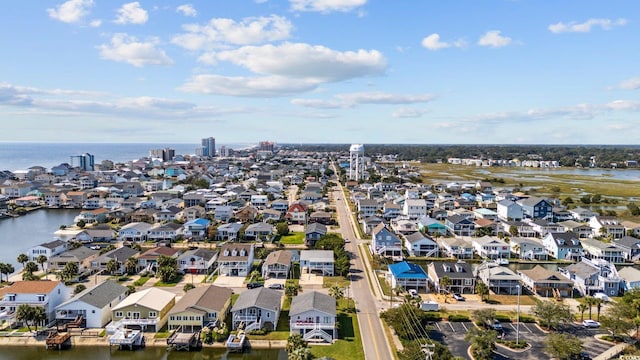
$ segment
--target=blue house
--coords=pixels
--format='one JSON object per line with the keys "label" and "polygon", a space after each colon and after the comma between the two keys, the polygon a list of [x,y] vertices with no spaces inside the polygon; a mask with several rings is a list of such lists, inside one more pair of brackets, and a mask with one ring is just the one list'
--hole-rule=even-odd
{"label": "blue house", "polygon": [[428,278],[427,274],[421,266],[404,261],[398,263],[389,265],[388,268],[392,288],[400,286],[406,289],[414,289],[418,291],[422,289],[427,293],[428,287],[427,288]]}
{"label": "blue house", "polygon": [[390,258],[395,261],[400,261],[403,259],[402,250],[402,241],[383,223],[381,223],[375,227],[372,232],[372,239],[370,247],[372,254]]}
{"label": "blue house", "polygon": [[534,219],[543,219],[552,220],[553,216],[553,206],[546,200],[542,198],[536,197],[529,197],[531,198],[523,199],[516,202],[522,207],[523,213],[526,217]]}
{"label": "blue house", "polygon": [[211,222],[207,219],[202,218],[198,218],[187,222],[183,225],[184,233],[185,237],[190,237],[196,240],[204,239],[208,234],[208,229]]}

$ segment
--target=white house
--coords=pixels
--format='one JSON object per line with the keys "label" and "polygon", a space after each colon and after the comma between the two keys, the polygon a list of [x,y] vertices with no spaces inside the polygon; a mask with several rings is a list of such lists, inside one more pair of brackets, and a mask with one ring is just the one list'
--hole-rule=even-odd
{"label": "white house", "polygon": [[300,266],[301,272],[312,273],[318,273],[323,276],[334,276],[334,255],[332,250],[302,250],[300,254]]}
{"label": "white house", "polygon": [[498,217],[503,220],[512,221],[522,221],[524,216],[522,208],[520,205],[510,200],[505,199],[497,203],[497,209],[496,209]]}
{"label": "white house", "polygon": [[547,250],[542,243],[540,239],[533,238],[511,237],[509,244],[511,253],[515,254],[518,258],[522,259],[537,260],[548,260],[549,255]]}
{"label": "white house", "polygon": [[86,289],[72,298],[59,305],[55,309],[55,317],[57,321],[62,323],[72,321],[81,317],[84,322],[81,327],[90,328],[102,328],[113,319],[111,309],[123,300],[126,296],[127,288],[112,280],[107,280],[95,286]]}
{"label": "white house", "polygon": [[431,257],[438,257],[439,253],[439,247],[436,241],[420,232],[417,231],[413,233],[405,236],[404,239],[405,248],[406,248],[411,256],[415,256],[422,257],[420,256]]}
{"label": "white house", "polygon": [[242,324],[245,331],[257,330],[265,328],[272,331],[276,329],[281,308],[281,301],[283,292],[262,287],[256,289],[252,289],[242,292],[237,299],[231,310],[232,316],[232,329],[235,330]]}
{"label": "white house", "polygon": [[423,199],[417,199],[409,198],[405,200],[403,208],[403,215],[407,216],[409,219],[416,220],[423,217],[427,215],[427,202]]}
{"label": "white house", "polygon": [[214,264],[217,259],[218,253],[216,250],[201,248],[190,250],[188,250],[178,256],[177,262],[178,264],[178,271],[187,274],[189,273],[206,274],[213,268]]}
{"label": "white house", "polygon": [[54,241],[46,243],[41,244],[33,247],[28,250],[27,254],[30,260],[36,262],[38,257],[42,255],[46,256],[48,259],[54,256],[62,253],[69,249],[69,243],[61,240],[54,240]]}
{"label": "white house", "polygon": [[292,299],[289,315],[290,323],[290,334],[300,334],[305,341],[313,341],[318,340],[330,343],[338,337],[337,326],[336,300],[331,296],[315,291],[301,293]]}
{"label": "white house", "polygon": [[219,271],[221,275],[246,277],[250,273],[254,258],[254,244],[227,243],[227,244],[222,245],[218,258]]}
{"label": "white house", "polygon": [[16,321],[15,316],[17,308],[22,304],[43,307],[47,316],[47,322],[55,319],[55,308],[70,297],[69,291],[62,282],[56,281],[17,281],[10,285],[0,288],[0,318],[7,320],[10,324]]}
{"label": "white house", "polygon": [[125,225],[118,232],[118,240],[123,241],[146,241],[147,237],[149,231],[153,225],[143,222],[136,222]]}
{"label": "white house", "polygon": [[251,205],[260,209],[266,208],[268,204],[268,199],[267,195],[251,195],[250,201]]}
{"label": "white house", "polygon": [[485,236],[481,238],[473,238],[471,242],[475,250],[479,256],[486,258],[492,259],[505,258],[509,258],[510,254],[509,244],[498,238],[489,236]]}

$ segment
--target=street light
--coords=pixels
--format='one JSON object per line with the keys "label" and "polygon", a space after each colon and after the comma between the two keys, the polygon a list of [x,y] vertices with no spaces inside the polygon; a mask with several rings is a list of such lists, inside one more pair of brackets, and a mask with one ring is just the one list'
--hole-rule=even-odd
{"label": "street light", "polygon": [[520,317],[519,319],[520,313],[520,300],[521,286],[519,285],[517,285],[518,292],[517,297],[517,315],[516,334],[516,344],[519,344],[519,327]]}

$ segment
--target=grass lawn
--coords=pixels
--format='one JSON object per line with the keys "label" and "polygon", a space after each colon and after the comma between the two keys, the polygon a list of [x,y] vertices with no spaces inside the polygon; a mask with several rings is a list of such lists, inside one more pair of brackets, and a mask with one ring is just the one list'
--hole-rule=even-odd
{"label": "grass lawn", "polygon": [[[355,313],[345,312],[341,305],[338,313],[339,329],[339,339],[333,344],[329,346],[311,346],[311,352],[316,358],[325,357],[329,357],[337,360],[346,359],[364,359],[364,351],[362,345],[358,321]],[[340,305],[347,304],[341,299]]]}
{"label": "grass lawn", "polygon": [[284,310],[284,306],[282,311],[280,311],[280,315],[278,320],[278,324],[275,331],[270,332],[264,335],[253,335],[249,334],[248,337],[249,339],[262,340],[287,340],[290,334],[289,323],[289,310]]}
{"label": "grass lawn", "polygon": [[175,286],[182,280],[183,276],[181,275],[177,277],[174,282],[165,283],[161,281],[161,280],[154,284],[155,287],[173,287]]}
{"label": "grass lawn", "polygon": [[349,286],[350,285],[350,281],[341,276],[336,276],[332,277],[326,276],[324,277],[323,278],[323,287],[326,288],[330,288],[335,285],[336,285],[341,288],[344,288]]}
{"label": "grass lawn", "polygon": [[286,245],[300,245],[304,244],[304,238],[305,234],[302,232],[292,232],[294,233],[289,233],[289,234],[280,238],[280,243]]}
{"label": "grass lawn", "polygon": [[[517,295],[489,295],[489,299],[491,303],[503,305],[517,305]],[[520,305],[536,305],[535,297],[530,295],[520,295]]]}

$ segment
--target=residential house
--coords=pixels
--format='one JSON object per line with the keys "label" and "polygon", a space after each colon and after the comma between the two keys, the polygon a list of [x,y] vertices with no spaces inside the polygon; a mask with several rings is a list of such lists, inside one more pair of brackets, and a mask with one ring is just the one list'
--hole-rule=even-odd
{"label": "residential house", "polygon": [[428,278],[427,274],[421,266],[410,262],[402,261],[388,266],[388,275],[392,289],[400,286],[406,290],[410,289],[414,289],[418,291],[424,290],[426,293],[428,290]]}
{"label": "residential house", "polygon": [[584,254],[583,248],[579,238],[572,232],[561,232],[559,233],[550,233],[545,236],[542,241],[543,244],[549,253],[549,255],[557,259],[578,261]]}
{"label": "residential house", "polygon": [[[91,270],[101,272],[107,270],[107,264],[112,260],[116,260],[117,268],[114,272],[114,274],[122,274],[126,272],[126,263],[129,258],[133,258],[137,260],[138,254],[139,256],[139,251],[127,246],[123,246],[118,248],[108,251],[101,255],[99,255],[92,260],[91,261],[90,266]],[[138,270],[137,268],[134,270]]]}
{"label": "residential house", "polygon": [[57,281],[39,280],[33,281],[16,281],[7,286],[0,288],[0,318],[11,324],[15,323],[16,319],[16,311],[20,305],[25,304],[44,308],[46,316],[46,323],[55,319],[55,308],[69,298],[69,292],[62,282]]}
{"label": "residential house", "polygon": [[184,236],[188,239],[199,241],[204,239],[208,237],[208,232],[210,224],[210,220],[203,218],[195,218],[197,219],[190,220],[185,223],[182,230]]}
{"label": "residential house", "polygon": [[495,222],[495,221],[484,218],[474,219],[474,229],[475,227],[474,236],[481,232],[485,234],[496,235],[502,232],[502,226],[499,226],[499,223]]}
{"label": "residential house", "polygon": [[172,248],[171,247],[159,246],[145,251],[137,257],[139,267],[149,271],[155,272],[157,269],[157,261],[160,256],[165,256],[169,257],[176,258],[180,255],[181,251],[180,249]]}
{"label": "residential house", "polygon": [[139,242],[147,240],[148,233],[153,225],[148,223],[142,222],[134,222],[123,226],[118,232],[118,240],[123,241],[135,241]]}
{"label": "residential house", "polygon": [[617,296],[622,289],[623,281],[619,276],[615,266],[601,259],[588,259],[583,257],[580,262],[558,269],[563,275],[574,282],[574,287],[584,296],[600,292],[604,293],[609,296]]}
{"label": "residential house", "polygon": [[402,214],[412,220],[416,220],[423,217],[427,215],[427,205],[425,199],[406,199],[404,203]]}
{"label": "residential house", "polygon": [[228,223],[219,226],[217,230],[216,237],[217,240],[226,241],[237,241],[239,238],[239,233],[244,224],[240,223]]}
{"label": "residential house", "polygon": [[439,257],[439,247],[436,241],[420,232],[417,231],[404,237],[404,243],[405,247],[408,251],[410,256],[425,257]]}
{"label": "residential house", "polygon": [[292,252],[287,250],[279,250],[269,253],[266,257],[262,266],[262,275],[263,279],[276,278],[288,278],[289,271],[291,267],[292,257]]}
{"label": "residential house", "polygon": [[76,223],[82,221],[83,221],[87,224],[101,223],[106,221],[109,210],[104,208],[99,208],[92,210],[84,210],[80,212],[80,213],[74,220]]}
{"label": "residential house", "polygon": [[591,210],[578,207],[579,208],[569,209],[569,211],[573,216],[576,221],[586,223],[584,222],[589,222],[589,221],[592,217],[600,215],[596,212]]}
{"label": "residential house", "polygon": [[473,238],[471,242],[476,252],[480,257],[492,259],[509,258],[510,254],[509,244],[498,238],[489,236],[485,236],[481,238]]}
{"label": "residential house", "polygon": [[402,241],[389,229],[383,224],[379,224],[372,232],[372,239],[370,245],[370,251],[375,255],[390,258],[395,261],[400,261],[403,259],[402,248]]}
{"label": "residential house", "polygon": [[131,294],[114,307],[112,307],[112,323],[107,326],[107,333],[113,333],[120,327],[138,329],[143,331],[158,332],[167,323],[169,310],[175,305],[175,294],[155,287],[151,287]]}
{"label": "residential house", "polygon": [[255,220],[259,212],[259,210],[255,207],[251,205],[247,205],[240,208],[236,211],[234,213],[234,218],[238,219],[238,221],[244,223],[251,222]]}
{"label": "residential house", "polygon": [[68,250],[57,255],[53,256],[48,259],[48,269],[52,271],[59,271],[65,268],[67,263],[73,263],[77,265],[80,274],[90,269],[91,263],[99,254],[99,251],[88,248],[83,246],[77,248]]}
{"label": "residential house", "polygon": [[188,222],[205,216],[205,208],[199,205],[194,205],[196,206],[191,206],[184,209],[179,216],[181,220]]}
{"label": "residential house", "polygon": [[178,256],[177,260],[178,266],[178,272],[189,274],[207,274],[214,269],[214,265],[218,257],[218,251],[213,249],[199,248],[187,250]]}
{"label": "residential house", "polygon": [[404,216],[402,216],[391,220],[390,228],[397,234],[401,235],[405,235],[413,233],[418,231],[417,221],[408,219]]}
{"label": "residential house", "polygon": [[488,286],[490,290],[497,294],[515,295],[518,294],[518,288],[520,285],[520,278],[514,271],[507,267],[498,265],[491,262],[484,262],[475,269],[476,277]]}
{"label": "residential house", "polygon": [[266,208],[268,204],[268,199],[267,195],[252,195],[250,199],[250,202],[253,207],[260,209]]}
{"label": "residential house", "polygon": [[232,207],[227,205],[222,205],[224,206],[216,206],[214,209],[214,219],[217,221],[226,222],[230,220],[233,216],[233,209]]}
{"label": "residential house", "polygon": [[270,241],[275,231],[275,227],[269,223],[263,222],[257,222],[259,223],[249,224],[245,230],[245,240],[255,240]]}
{"label": "residential house", "polygon": [[619,269],[618,272],[619,277],[623,280],[623,290],[628,291],[633,289],[640,290],[640,270],[632,266],[627,266]]}
{"label": "residential house", "polygon": [[636,237],[640,237],[640,224],[632,221],[624,221],[624,220],[619,223],[624,226],[626,235],[630,235]]}
{"label": "residential house", "polygon": [[615,217],[593,216],[589,221],[589,225],[593,230],[593,236],[601,236],[610,237],[613,239],[620,239],[626,235],[625,227],[621,224],[619,219]]}
{"label": "residential house", "polygon": [[356,202],[358,214],[360,218],[366,218],[372,216],[376,216],[381,207],[380,203],[374,199],[361,199]]}
{"label": "residential house", "polygon": [[608,262],[615,263],[620,263],[624,262],[625,258],[624,251],[612,243],[606,243],[602,241],[594,239],[582,239],[581,242],[586,256],[591,259],[602,259]]}
{"label": "residential house", "polygon": [[534,231],[531,223],[522,221],[503,221],[502,223],[504,231],[509,233],[515,236],[524,237],[535,237],[539,235]]}
{"label": "residential house", "polygon": [[55,319],[62,324],[74,321],[81,318],[83,323],[79,327],[86,328],[104,328],[108,323],[112,321],[112,314],[111,309],[122,301],[126,296],[127,288],[112,280],[108,280],[88,288],[66,301],[55,307]]}
{"label": "residential house", "polygon": [[325,276],[334,276],[334,263],[335,263],[333,251],[329,250],[302,250],[300,254],[300,268],[302,273],[316,273]]}
{"label": "residential house", "polygon": [[311,223],[306,226],[305,231],[305,244],[309,247],[313,248],[318,240],[327,234],[327,229],[325,225],[318,223]]}
{"label": "residential house", "polygon": [[183,332],[196,332],[201,330],[210,323],[223,323],[230,308],[233,291],[228,288],[210,285],[195,288],[188,291],[175,305],[169,312],[168,325],[168,330],[170,331],[179,329]]}
{"label": "residential house", "polygon": [[371,233],[375,228],[381,224],[386,224],[385,220],[379,217],[375,216],[373,216],[362,219],[361,222],[363,230],[366,234],[371,234]]}
{"label": "residential house", "polygon": [[473,258],[474,254],[474,246],[468,241],[458,238],[443,238],[438,240],[441,249],[447,256],[452,257],[459,259],[469,259]]}
{"label": "residential house", "polygon": [[285,215],[285,217],[289,223],[296,224],[302,224],[306,223],[307,217],[306,218],[307,212],[307,207],[300,203],[295,203],[290,205]]}
{"label": "residential house", "polygon": [[498,220],[498,216],[497,212],[494,211],[486,208],[478,208],[473,210],[474,215],[476,219],[484,219],[492,221],[496,221]]}
{"label": "residential house", "polygon": [[309,217],[309,221],[323,224],[328,225],[332,223],[332,217],[331,213],[324,211],[316,211],[312,213],[311,213]]}
{"label": "residential house", "polygon": [[573,291],[573,282],[565,277],[559,272],[546,269],[540,265],[536,265],[534,268],[526,270],[519,270],[518,273],[522,280],[523,285],[535,294],[545,297],[561,297],[563,298],[571,296]]}
{"label": "residential house", "polygon": [[516,201],[522,208],[524,217],[528,218],[537,219],[543,219],[552,220],[553,216],[553,207],[550,202],[542,198],[536,197],[527,198]]}
{"label": "residential house", "polygon": [[273,210],[279,211],[282,215],[286,214],[289,208],[289,204],[287,200],[283,199],[278,199],[271,202],[270,207]]}
{"label": "residential house", "polygon": [[545,247],[540,239],[532,238],[511,237],[509,244],[511,253],[515,255],[517,258],[531,260],[540,260],[544,261],[548,260],[549,253]]}
{"label": "residential house", "polygon": [[635,261],[640,259],[640,239],[634,237],[628,236],[624,237],[613,241],[614,246],[615,246],[622,250],[624,255],[625,260],[630,261]]}
{"label": "residential house", "polygon": [[262,210],[262,217],[263,221],[268,222],[276,222],[280,220],[282,216],[282,212],[272,209],[266,209]]}
{"label": "residential house", "polygon": [[[434,288],[438,292],[445,290],[452,293],[471,294],[475,293],[476,278],[473,273],[471,265],[463,261],[459,260],[456,262],[449,262],[435,261],[427,265],[427,271],[429,278],[433,283]],[[444,277],[446,277],[450,280],[450,284],[444,290],[441,284]]]}
{"label": "residential house", "polygon": [[505,199],[497,203],[497,207],[496,209],[497,215],[500,219],[508,221],[522,221],[524,215],[522,207],[517,203],[510,200]]}
{"label": "residential house", "polygon": [[301,335],[304,340],[312,342],[321,341],[331,343],[338,338],[336,303],[336,299],[328,295],[315,291],[300,293],[292,299],[289,314],[289,319],[290,335],[297,334]]}
{"label": "residential house", "polygon": [[280,312],[283,292],[262,287],[256,289],[252,289],[242,292],[231,309],[232,319],[232,329],[235,330],[241,328],[246,331],[265,329],[271,331],[276,330]]}
{"label": "residential house", "polygon": [[218,258],[219,273],[222,275],[231,276],[237,276],[244,277],[248,276],[253,265],[254,255],[254,244],[228,243],[222,245]]}
{"label": "residential house", "polygon": [[572,220],[565,221],[557,223],[564,228],[559,232],[565,231],[569,231],[573,232],[581,239],[588,238],[592,236],[592,231],[591,227],[583,223]]}
{"label": "residential house", "polygon": [[426,216],[418,219],[418,230],[427,234],[434,236],[445,236],[447,233],[447,228],[439,221],[433,218]]}
{"label": "residential house", "polygon": [[551,232],[561,232],[565,231],[564,226],[554,223],[544,219],[536,219],[528,221],[532,226],[533,230],[537,233],[539,237],[543,237],[547,234]]}
{"label": "residential house", "polygon": [[156,224],[148,230],[147,239],[153,241],[167,241],[172,242],[176,240],[181,229],[182,225],[175,223],[168,223],[164,224]]}
{"label": "residential house", "polygon": [[473,221],[461,215],[455,215],[445,218],[445,226],[450,234],[457,236],[473,236],[475,229],[475,225]]}
{"label": "residential house", "polygon": [[383,213],[382,216],[383,218],[388,220],[393,219],[401,215],[402,214],[402,210],[403,208],[399,205],[392,202],[387,202],[383,204],[383,210],[382,208]]}
{"label": "residential house", "polygon": [[55,240],[50,242],[40,244],[31,248],[27,251],[27,255],[30,261],[37,262],[37,258],[42,255],[46,256],[48,259],[56,255],[60,254],[69,249],[69,243],[65,241],[59,240]]}

